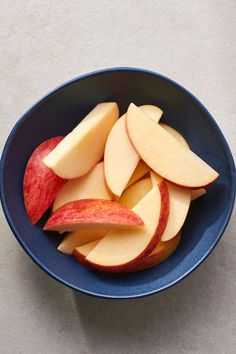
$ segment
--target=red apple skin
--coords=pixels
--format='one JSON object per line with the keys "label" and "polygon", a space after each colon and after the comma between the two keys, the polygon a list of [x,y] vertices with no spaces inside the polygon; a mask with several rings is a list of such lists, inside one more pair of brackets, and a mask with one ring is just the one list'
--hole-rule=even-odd
{"label": "red apple skin", "polygon": [[129,227],[130,226],[145,226],[141,218],[131,210],[124,206],[114,201],[99,199],[80,199],[80,200],[69,202],[57,209],[50,217],[44,227],[44,230],[52,230],[56,231],[57,227],[61,225],[69,228],[67,231],[73,231],[73,225],[82,224],[95,224],[99,227],[104,228],[103,224],[110,225],[109,230],[113,224]]}
{"label": "red apple skin", "polygon": [[97,270],[106,272],[119,273],[128,272],[137,267],[142,261],[144,259],[153,251],[157,244],[161,239],[161,238],[166,226],[169,214],[169,195],[167,185],[163,179],[158,185],[161,196],[161,208],[159,220],[156,230],[152,238],[147,246],[141,254],[137,255],[137,257],[131,261],[120,265],[112,266],[104,266],[93,263],[89,261],[83,256],[75,249],[73,253],[76,259],[80,261],[83,264],[94,270]]}
{"label": "red apple skin", "polygon": [[32,224],[36,224],[52,203],[54,200],[60,188],[62,187],[66,180],[59,177],[52,171],[44,165],[43,160],[58,144],[64,137],[59,136],[47,140],[42,143],[34,150],[27,163],[24,176],[23,185],[23,191],[24,201],[26,212]]}
{"label": "red apple skin", "polygon": [[155,254],[151,254],[144,259],[141,263],[137,265],[134,269],[130,270],[130,272],[134,272],[144,270],[150,268],[159,264],[171,256],[174,252],[178,246],[181,238],[181,232],[179,232],[176,236],[168,241],[162,242],[165,244],[165,248],[162,248],[159,252]]}

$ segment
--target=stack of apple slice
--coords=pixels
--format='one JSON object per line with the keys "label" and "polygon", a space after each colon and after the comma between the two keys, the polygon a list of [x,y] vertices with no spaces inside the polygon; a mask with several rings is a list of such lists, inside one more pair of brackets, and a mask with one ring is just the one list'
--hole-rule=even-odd
{"label": "stack of apple slice", "polygon": [[182,228],[192,201],[206,193],[205,187],[210,184],[218,177],[218,173],[192,151],[183,136],[170,126],[159,122],[163,113],[161,109],[150,104],[138,107],[131,103],[126,114],[119,118],[118,105],[114,102],[100,103],[90,112],[74,130],[65,137],[56,137],[45,141],[35,149],[26,166],[23,189],[26,212],[34,225],[52,204],[51,214],[43,229],[62,233],[67,233],[58,247],[59,251],[69,255],[74,255],[77,260],[93,269],[110,272],[132,272],[148,268],[158,264],[170,256],[176,249],[180,241]]}

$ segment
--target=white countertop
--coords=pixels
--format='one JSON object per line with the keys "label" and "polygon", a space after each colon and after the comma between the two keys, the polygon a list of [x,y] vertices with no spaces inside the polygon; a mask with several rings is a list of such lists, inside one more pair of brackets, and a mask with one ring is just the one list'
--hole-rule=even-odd
{"label": "white countertop", "polygon": [[[157,71],[176,80],[196,95],[213,115],[229,143],[232,153],[236,154],[236,40],[236,0],[173,0],[81,1],[32,1],[20,0],[13,2],[2,0],[1,4],[0,65],[1,69],[0,82],[0,129],[1,147],[19,116],[34,102],[58,85],[80,74],[101,68],[116,66],[138,66]],[[85,353],[124,354],[225,354],[236,353],[236,239],[235,235],[236,217],[235,212],[222,240],[206,262],[189,277],[171,289],[151,297],[129,301],[114,301],[102,300],[74,293],[42,272],[23,251],[12,234],[1,212],[0,283],[0,354],[55,354]]]}

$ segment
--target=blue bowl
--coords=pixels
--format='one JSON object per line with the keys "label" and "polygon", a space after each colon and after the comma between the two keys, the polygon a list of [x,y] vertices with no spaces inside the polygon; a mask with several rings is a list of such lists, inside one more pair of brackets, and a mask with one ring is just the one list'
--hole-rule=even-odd
{"label": "blue bowl", "polygon": [[[130,68],[114,68],[100,71],[81,76],[65,84],[51,92],[27,111],[17,123],[7,139],[2,156],[0,181],[2,205],[9,224],[18,241],[31,258],[47,273],[57,280],[77,291],[101,297],[112,298],[131,298],[144,296],[161,291],[173,285],[188,275],[205,260],[218,242],[226,227],[232,211],[235,197],[235,168],[231,152],[223,135],[213,118],[200,102],[189,92],[173,81],[156,73],[140,69]],[[42,226],[46,220],[47,214],[37,226],[32,226],[25,213],[22,192],[22,184],[25,166],[33,150],[43,141],[51,137],[66,134],[98,103],[105,101],[118,101],[121,113],[125,112],[130,102],[140,105],[145,104],[152,104],[157,105],[163,109],[164,113],[162,120],[178,130],[187,138],[192,150],[204,159],[220,173],[220,177],[208,190],[207,194],[196,201],[192,203],[189,214],[184,226],[181,242],[175,253],[163,263],[151,269],[132,274],[122,275],[107,274],[91,271],[81,265],[71,256],[66,256],[56,250],[61,238],[42,231]]]}

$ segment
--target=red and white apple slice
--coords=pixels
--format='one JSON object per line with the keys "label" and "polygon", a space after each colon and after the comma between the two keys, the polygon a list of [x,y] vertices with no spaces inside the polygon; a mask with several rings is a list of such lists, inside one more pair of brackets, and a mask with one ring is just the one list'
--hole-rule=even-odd
{"label": "red and white apple slice", "polygon": [[[170,183],[167,183],[167,186],[169,194],[169,215],[166,227],[163,233],[161,240],[164,241],[168,241],[173,238],[178,234],[182,227],[184,223],[187,216],[191,200],[191,190],[181,188]],[[151,177],[152,185],[155,186],[163,179],[156,174],[152,170],[150,173]]]}
{"label": "red and white apple slice", "polygon": [[64,184],[65,180],[61,178],[56,175],[48,168],[44,165],[43,160],[45,156],[46,156],[62,141],[63,137],[54,137],[43,142],[34,150],[27,163],[24,176],[23,185],[23,191],[24,201],[26,212],[32,224],[36,224],[52,203],[54,200],[58,192]]}
{"label": "red and white apple slice", "polygon": [[111,200],[112,196],[107,187],[105,182],[104,171],[104,163],[100,162],[87,174],[83,176],[66,182],[57,195],[53,205],[53,212],[57,209],[68,202],[77,200],[82,199],[94,198]]}
{"label": "red and white apple slice", "polygon": [[57,249],[63,253],[66,254],[73,254],[74,248],[79,247],[94,241],[100,239],[106,235],[106,234],[110,231],[101,229],[95,230],[97,229],[93,230],[84,230],[72,232],[68,233],[63,239],[59,245]]}
{"label": "red and white apple slice", "polygon": [[159,185],[153,188],[132,210],[141,217],[145,224],[145,227],[135,230],[110,231],[95,247],[86,258],[86,262],[95,269],[111,272],[120,272],[127,271],[132,268],[150,253],[153,251],[160,239],[165,228],[168,217],[169,209],[169,200],[167,187],[165,182],[163,180]]}
{"label": "red and white apple slice", "polygon": [[102,158],[107,137],[113,125],[119,117],[119,111],[117,103],[113,102],[106,102],[97,105],[74,130],[65,137],[55,149],[44,158],[44,162],[47,167],[51,169],[59,176],[67,179],[71,179],[83,176],[91,170]]}
{"label": "red and white apple slice", "polygon": [[210,184],[218,177],[218,173],[198,156],[190,150],[185,148],[181,143],[158,124],[149,119],[143,112],[143,111],[133,104],[130,104],[126,116],[126,123],[129,136],[135,148],[140,156],[148,166],[158,174],[167,180],[177,185],[192,189],[199,188]]}
{"label": "red and white apple slice", "polygon": [[61,232],[86,230],[97,229],[122,229],[137,228],[145,225],[144,224],[143,220],[133,211],[124,206],[113,201],[98,199],[81,199],[81,200],[69,202],[55,211],[50,217],[44,227],[44,230]]}
{"label": "red and white apple slice", "polygon": [[132,209],[148,192],[152,189],[152,185],[151,178],[149,177],[140,180],[130,186],[130,187],[125,190],[121,196],[118,201],[120,204],[124,205],[130,209]]}
{"label": "red and white apple slice", "polygon": [[166,242],[160,241],[150,255],[149,255],[134,269],[131,271],[138,271],[150,268],[159,264],[171,256],[174,252],[178,246],[181,238],[181,232],[179,232],[175,237]]}

